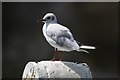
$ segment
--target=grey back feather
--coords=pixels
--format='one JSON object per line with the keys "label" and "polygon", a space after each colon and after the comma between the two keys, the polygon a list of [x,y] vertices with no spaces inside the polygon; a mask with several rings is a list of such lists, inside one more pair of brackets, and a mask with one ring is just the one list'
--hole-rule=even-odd
{"label": "grey back feather", "polygon": [[60,30],[60,33],[59,34],[48,32],[47,35],[56,42],[59,46],[63,46],[69,48],[73,46],[71,45],[67,42],[65,41],[70,40],[72,42],[74,42],[74,39],[71,33],[67,30]]}

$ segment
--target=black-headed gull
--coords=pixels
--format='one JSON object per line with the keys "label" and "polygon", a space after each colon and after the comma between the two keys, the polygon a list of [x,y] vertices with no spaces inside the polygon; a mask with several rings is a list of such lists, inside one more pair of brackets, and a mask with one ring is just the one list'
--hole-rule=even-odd
{"label": "black-headed gull", "polygon": [[57,23],[57,19],[55,15],[52,13],[48,13],[43,17],[42,22],[44,22],[43,29],[42,27],[43,34],[50,45],[54,47],[56,49],[58,50],[56,51],[64,51],[69,52],[74,50],[77,51],[89,53],[88,51],[84,50],[85,49],[95,49],[95,47],[90,46],[78,45],[77,41],[73,39],[75,38],[73,36],[72,34],[68,28],[64,26]]}

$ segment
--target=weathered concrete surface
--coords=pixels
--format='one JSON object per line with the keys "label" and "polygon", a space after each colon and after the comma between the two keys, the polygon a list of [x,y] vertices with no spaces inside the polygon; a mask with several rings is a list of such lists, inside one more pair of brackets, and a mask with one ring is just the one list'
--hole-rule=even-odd
{"label": "weathered concrete surface", "polygon": [[28,64],[26,65],[22,76],[23,80],[26,80],[26,78],[37,78],[35,79],[44,78],[92,78],[91,72],[87,64],[85,63],[80,63],[78,64],[73,62],[57,61],[41,61],[37,63],[35,62],[28,62]]}

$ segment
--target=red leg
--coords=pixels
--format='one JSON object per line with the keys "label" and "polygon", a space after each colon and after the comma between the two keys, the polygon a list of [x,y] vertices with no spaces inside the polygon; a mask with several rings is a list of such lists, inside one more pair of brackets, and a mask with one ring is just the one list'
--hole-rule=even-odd
{"label": "red leg", "polygon": [[53,61],[55,61],[56,53],[57,52],[54,52],[54,56],[52,60]]}
{"label": "red leg", "polygon": [[50,61],[55,61],[57,59],[55,59],[57,51],[56,47],[54,53],[53,51],[54,54],[53,59]]}
{"label": "red leg", "polygon": [[63,58],[64,51],[62,51],[60,52],[61,56],[59,60],[62,61],[62,56]]}

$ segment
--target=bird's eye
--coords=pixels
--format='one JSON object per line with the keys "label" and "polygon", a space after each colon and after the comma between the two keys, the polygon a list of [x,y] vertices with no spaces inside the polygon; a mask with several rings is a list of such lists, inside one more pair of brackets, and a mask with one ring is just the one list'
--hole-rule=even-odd
{"label": "bird's eye", "polygon": [[50,17],[47,17],[47,19],[50,19]]}
{"label": "bird's eye", "polygon": [[54,20],[54,17],[52,17],[52,20]]}

